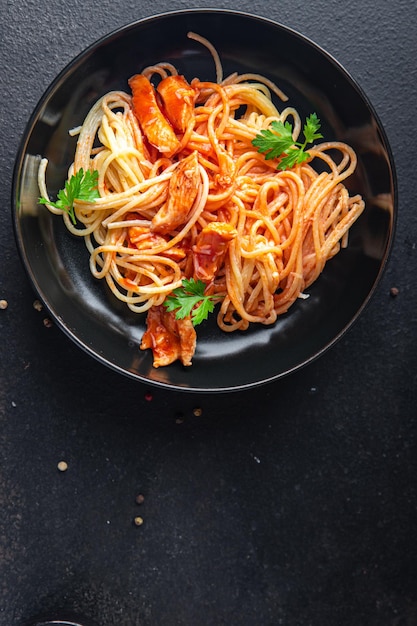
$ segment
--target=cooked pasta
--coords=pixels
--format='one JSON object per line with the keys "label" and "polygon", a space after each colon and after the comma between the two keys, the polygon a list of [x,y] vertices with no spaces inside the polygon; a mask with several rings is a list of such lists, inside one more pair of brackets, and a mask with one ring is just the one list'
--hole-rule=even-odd
{"label": "cooked pasta", "polygon": [[[69,232],[84,239],[90,255],[90,271],[96,279],[104,279],[114,295],[136,313],[148,313],[148,327],[141,347],[153,349],[155,368],[178,359],[189,366],[195,349],[194,330],[187,319],[183,325],[162,305],[168,296],[182,285],[183,279],[193,277],[206,283],[206,293],[218,295],[217,324],[222,331],[245,331],[251,323],[272,324],[299,298],[307,297],[304,291],[318,278],[328,260],[346,246],[349,229],[365,207],[360,195],[351,196],[343,182],[354,172],[357,160],[353,148],[341,142],[323,142],[308,149],[309,159],[286,170],[277,169],[278,159],[267,159],[251,144],[256,135],[275,121],[291,121],[295,143],[303,127],[299,115],[276,85],[256,74],[234,74],[224,79],[216,51],[212,49],[217,71],[217,83],[194,78],[189,84],[170,63],[159,63],[128,79],[130,90],[108,92],[95,103],[80,128],[72,130],[78,137],[74,158],[67,177],[80,170],[98,172],[98,197],[94,202],[74,201],[75,226],[67,212],[46,204],[52,212],[61,213]],[[43,158],[39,171],[40,194],[49,200],[45,183],[47,160]],[[278,111],[273,95],[284,104]],[[177,345],[171,352],[173,335]],[[191,37],[207,43],[196,34]]]}

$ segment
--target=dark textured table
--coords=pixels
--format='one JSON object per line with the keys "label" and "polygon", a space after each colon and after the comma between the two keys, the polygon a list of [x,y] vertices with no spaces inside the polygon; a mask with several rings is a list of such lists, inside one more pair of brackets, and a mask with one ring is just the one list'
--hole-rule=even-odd
{"label": "dark textured table", "polygon": [[[11,183],[14,160],[25,125],[39,98],[58,72],[85,47],[117,27],[168,8],[164,2],[121,2],[2,0],[0,117],[1,129],[0,297],[9,303],[0,313],[1,344],[0,379],[0,626],[20,626],[37,617],[77,614],[102,626],[411,626],[417,625],[417,334],[416,245],[417,235],[415,141],[416,113],[417,4],[403,1],[370,3],[329,1],[211,2],[209,6],[239,9],[272,18],[303,33],[334,55],[361,85],[385,127],[393,152],[398,175],[399,201],[396,235],[390,261],[374,296],[362,315],[340,342],[318,360],[287,378],[252,391],[221,395],[178,393],[144,386],[105,368],[72,344],[57,327],[44,324],[45,312],[34,309],[35,296],[20,262],[14,241],[10,212]],[[187,2],[170,1],[169,9],[186,8]],[[67,462],[67,471],[58,471],[59,461]]]}

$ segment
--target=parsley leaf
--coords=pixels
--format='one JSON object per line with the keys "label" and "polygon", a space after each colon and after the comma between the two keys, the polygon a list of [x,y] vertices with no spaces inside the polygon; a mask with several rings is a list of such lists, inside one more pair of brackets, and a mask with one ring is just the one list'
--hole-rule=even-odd
{"label": "parsley leaf", "polygon": [[74,225],[76,224],[76,220],[74,210],[74,200],[81,200],[89,202],[93,202],[100,197],[97,187],[98,179],[98,170],[84,172],[82,167],[76,174],[72,175],[70,179],[65,182],[65,188],[60,190],[57,195],[57,201],[53,202],[44,197],[39,198],[38,202],[41,204],[49,204],[55,208],[62,210],[68,213]]}
{"label": "parsley leaf", "polygon": [[305,145],[308,143],[313,143],[315,140],[323,138],[322,134],[317,132],[320,128],[320,121],[318,118],[316,113],[312,113],[306,120],[303,130],[303,132],[305,139]]}
{"label": "parsley leaf", "polygon": [[292,135],[292,127],[289,122],[273,121],[269,129],[261,130],[251,142],[257,148],[259,152],[264,153],[265,159],[280,158],[277,169],[285,170],[303,162],[310,158],[310,154],[305,149],[307,145],[324,136],[319,131],[321,125],[316,113],[312,113],[306,120],[303,129],[305,142],[294,142]]}
{"label": "parsley leaf", "polygon": [[291,125],[287,120],[284,125],[281,121],[272,121],[271,126],[272,130],[269,129],[263,130],[253,139],[252,144],[256,147],[258,147],[258,151],[265,153],[265,158],[268,159],[277,158],[282,154],[287,152],[288,148],[293,145],[292,129]]}
{"label": "parsley leaf", "polygon": [[176,311],[175,319],[183,319],[191,314],[191,320],[194,326],[198,325],[208,317],[209,313],[213,312],[214,308],[214,300],[220,297],[216,295],[206,295],[204,293],[206,286],[204,281],[192,279],[183,279],[182,286],[175,289],[172,292],[165,300],[164,305],[168,311]]}

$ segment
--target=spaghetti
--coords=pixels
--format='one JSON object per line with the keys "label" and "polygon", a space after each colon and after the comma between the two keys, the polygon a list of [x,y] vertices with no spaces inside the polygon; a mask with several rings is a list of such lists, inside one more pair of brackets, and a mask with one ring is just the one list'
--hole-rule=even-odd
{"label": "spaghetti", "polygon": [[[102,96],[91,109],[81,127],[71,131],[78,136],[74,159],[67,177],[80,170],[97,170],[99,198],[92,202],[74,201],[75,226],[66,212],[47,204],[50,211],[61,214],[70,233],[84,238],[90,257],[91,275],[106,281],[113,295],[137,313],[147,313],[147,327],[141,347],[153,349],[155,368],[178,359],[189,366],[195,349],[195,332],[189,320],[177,320],[162,304],[183,279],[193,277],[206,283],[206,293],[218,296],[220,304],[216,323],[224,331],[246,330],[251,323],[272,324],[299,298],[306,297],[305,290],[318,278],[328,260],[346,246],[349,229],[365,208],[361,195],[350,196],[343,182],[354,172],[357,160],[353,148],[341,142],[324,142],[308,150],[310,159],[284,171],[277,169],[277,159],[266,160],[251,143],[257,134],[275,121],[292,121],[294,143],[302,130],[298,111],[287,105],[279,112],[272,100],[273,93],[284,103],[288,98],[271,82],[256,74],[234,74],[224,79],[216,51],[211,48],[216,65],[217,83],[193,79],[189,84],[170,63],[159,63],[128,79],[131,92],[113,91]],[[43,158],[39,169],[39,185],[42,196],[48,199],[45,179],[47,160]],[[197,35],[189,34],[193,38],[209,45]]]}

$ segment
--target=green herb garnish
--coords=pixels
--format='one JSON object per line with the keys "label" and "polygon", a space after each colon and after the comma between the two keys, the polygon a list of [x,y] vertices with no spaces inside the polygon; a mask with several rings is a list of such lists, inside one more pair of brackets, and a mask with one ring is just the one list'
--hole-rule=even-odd
{"label": "green herb garnish", "polygon": [[194,326],[198,325],[208,317],[209,313],[213,312],[215,302],[213,302],[221,296],[215,295],[205,295],[206,284],[203,281],[192,279],[182,279],[182,286],[175,289],[172,292],[165,300],[164,305],[168,311],[176,311],[175,319],[183,319],[191,314],[191,320]]}
{"label": "green herb garnish", "polygon": [[265,154],[265,159],[269,159],[282,157],[277,165],[277,169],[285,170],[303,162],[310,158],[310,154],[305,149],[307,145],[324,136],[319,131],[321,125],[316,113],[312,113],[306,120],[303,130],[305,140],[303,143],[299,142],[294,142],[292,135],[293,130],[291,124],[287,121],[283,123],[279,121],[273,121],[270,129],[261,130],[252,141],[253,145],[258,148],[258,151]]}
{"label": "green herb garnish", "polygon": [[65,182],[65,188],[60,190],[57,195],[57,201],[53,202],[44,197],[39,198],[38,202],[41,204],[48,204],[56,208],[64,211],[68,213],[74,225],[76,224],[76,220],[74,210],[74,201],[79,200],[93,202],[100,197],[97,187],[98,179],[98,170],[84,172],[82,167],[76,174],[72,175],[70,179]]}

